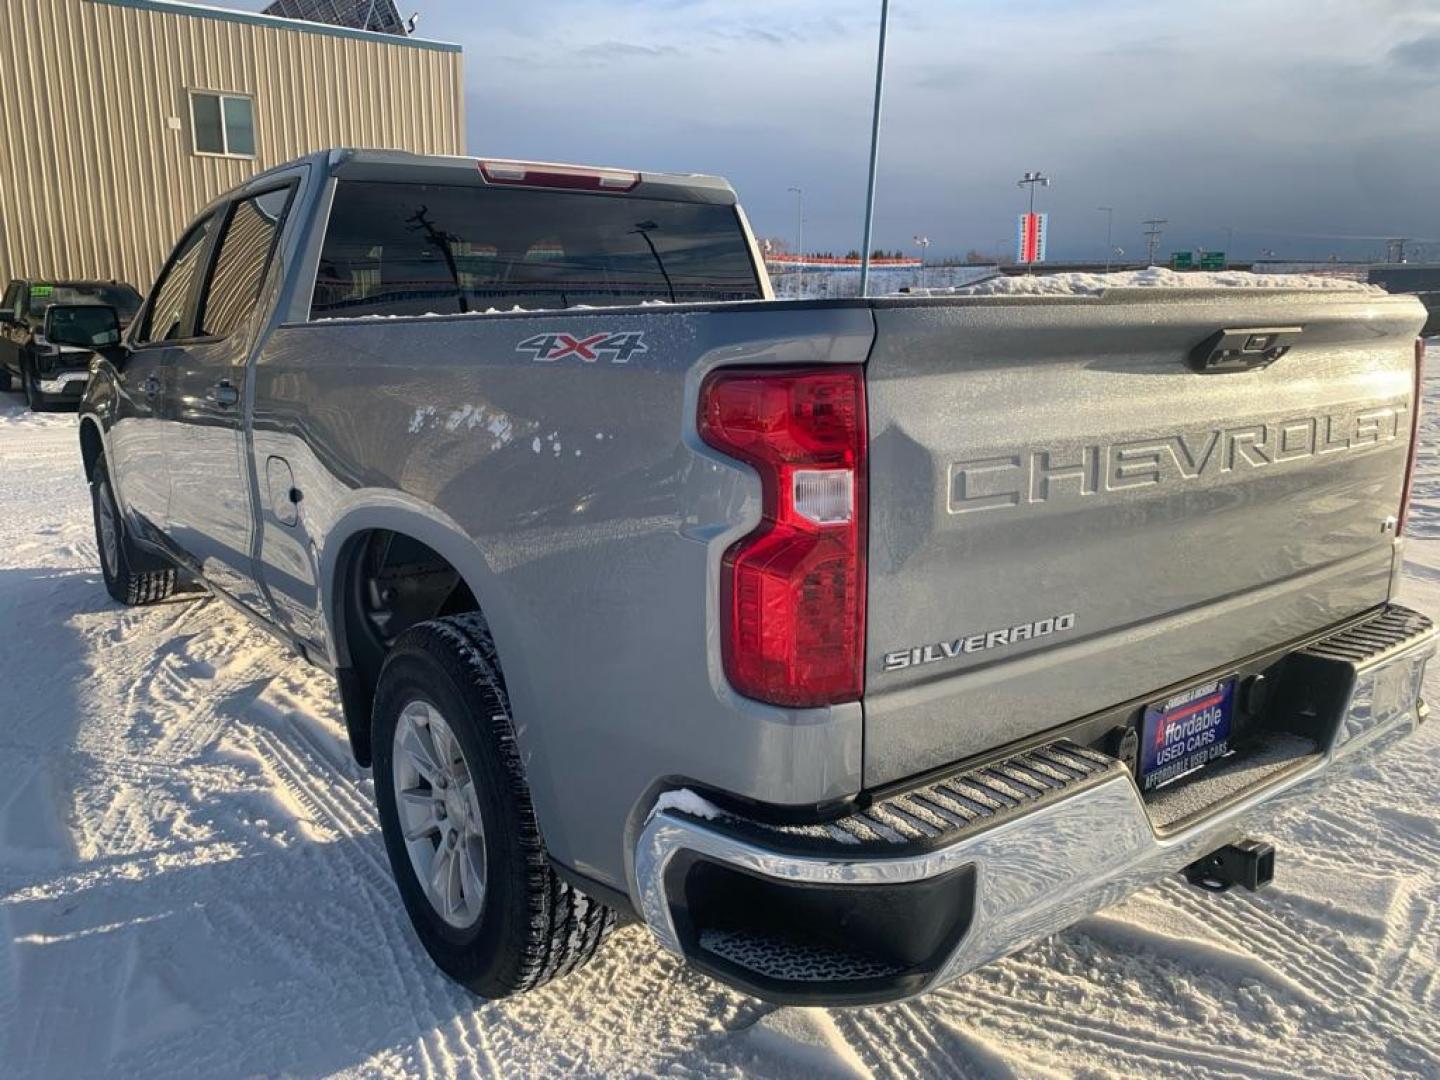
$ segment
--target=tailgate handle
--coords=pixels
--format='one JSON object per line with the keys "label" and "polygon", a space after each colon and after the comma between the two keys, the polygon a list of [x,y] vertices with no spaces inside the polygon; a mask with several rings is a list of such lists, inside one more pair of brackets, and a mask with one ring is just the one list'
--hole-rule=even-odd
{"label": "tailgate handle", "polygon": [[1221,329],[1216,331],[1190,352],[1189,361],[1192,368],[1203,375],[1245,371],[1266,367],[1278,360],[1289,352],[1295,341],[1303,332],[1302,326]]}

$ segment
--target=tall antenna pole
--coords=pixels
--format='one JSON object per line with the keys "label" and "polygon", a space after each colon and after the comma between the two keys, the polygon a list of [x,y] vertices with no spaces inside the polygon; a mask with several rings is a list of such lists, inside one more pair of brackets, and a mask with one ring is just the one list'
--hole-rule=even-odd
{"label": "tall antenna pole", "polygon": [[861,267],[860,297],[868,296],[868,289],[873,229],[873,218],[882,105],[884,68],[888,19],[888,0],[882,0],[881,9],[876,71],[876,79],[872,125],[870,154]]}
{"label": "tall antenna pole", "polygon": [[1162,226],[1168,224],[1168,219],[1147,219],[1141,223],[1146,226],[1147,251],[1148,255],[1147,261],[1150,266],[1155,265],[1155,257],[1162,235]]}
{"label": "tall antenna pole", "polygon": [[797,278],[797,297],[803,296],[803,292],[805,280],[803,254],[803,190],[800,186],[787,188],[789,192],[795,193],[797,197],[796,224],[796,256],[798,261],[796,266]]}

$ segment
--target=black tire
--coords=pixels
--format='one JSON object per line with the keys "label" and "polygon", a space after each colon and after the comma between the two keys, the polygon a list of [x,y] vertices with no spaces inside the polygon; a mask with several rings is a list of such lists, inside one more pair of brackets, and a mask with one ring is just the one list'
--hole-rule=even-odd
{"label": "black tire", "polygon": [[[156,567],[156,559],[137,550],[128,535],[112,489],[103,457],[94,466],[91,483],[92,506],[98,551],[106,588],[113,599],[127,606],[142,606],[166,600],[176,591],[177,573],[174,568]],[[113,535],[108,541],[104,522],[107,509]]]}
{"label": "black tire", "polygon": [[[551,866],[537,825],[510,719],[510,707],[488,628],[481,614],[471,613],[424,622],[404,632],[387,656],[379,680],[373,711],[374,783],[384,838],[401,897],[421,942],[442,971],[477,994],[493,999],[531,990],[590,961],[615,923],[615,912],[562,880]],[[419,882],[402,829],[396,798],[394,735],[403,710],[419,700],[441,712],[459,744],[465,766],[471,773],[484,832],[485,881],[477,919],[467,928],[458,928],[443,919]]]}
{"label": "black tire", "polygon": [[49,398],[38,389],[38,376],[33,369],[22,366],[22,381],[28,409],[33,412],[47,411],[49,407]]}

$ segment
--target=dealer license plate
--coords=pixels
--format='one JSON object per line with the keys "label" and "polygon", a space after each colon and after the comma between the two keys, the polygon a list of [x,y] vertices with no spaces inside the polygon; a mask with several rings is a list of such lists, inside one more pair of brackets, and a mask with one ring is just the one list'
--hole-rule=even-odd
{"label": "dealer license plate", "polygon": [[1140,779],[1142,791],[1154,790],[1228,753],[1235,700],[1236,678],[1232,676],[1189,688],[1146,708],[1142,724]]}

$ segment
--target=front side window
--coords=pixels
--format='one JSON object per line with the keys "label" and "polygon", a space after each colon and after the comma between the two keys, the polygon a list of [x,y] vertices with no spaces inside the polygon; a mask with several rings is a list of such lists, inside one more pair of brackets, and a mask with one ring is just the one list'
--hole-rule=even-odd
{"label": "front side window", "polygon": [[549,190],[525,190],[341,180],[337,188],[312,301],[312,318],[388,315],[449,314],[519,307],[530,310],[637,304],[645,301],[708,302],[761,298],[761,290],[738,214],[733,206]]}
{"label": "front side window", "polygon": [[144,325],[136,339],[139,344],[176,340],[190,335],[191,311],[202,260],[208,247],[207,241],[214,219],[206,218],[194,226],[177,247],[169,263],[152,290],[152,300]]}
{"label": "front side window", "polygon": [[4,294],[3,300],[0,300],[0,310],[13,316],[18,315],[18,309],[21,287],[17,281],[9,285]]}
{"label": "front side window", "polygon": [[294,187],[285,187],[236,202],[221,239],[210,284],[202,302],[199,333],[203,336],[227,337],[239,327],[256,303],[273,250],[293,193]]}
{"label": "front side window", "polygon": [[191,92],[192,126],[196,153],[250,157],[255,156],[255,136],[252,98],[244,96],[204,92]]}

